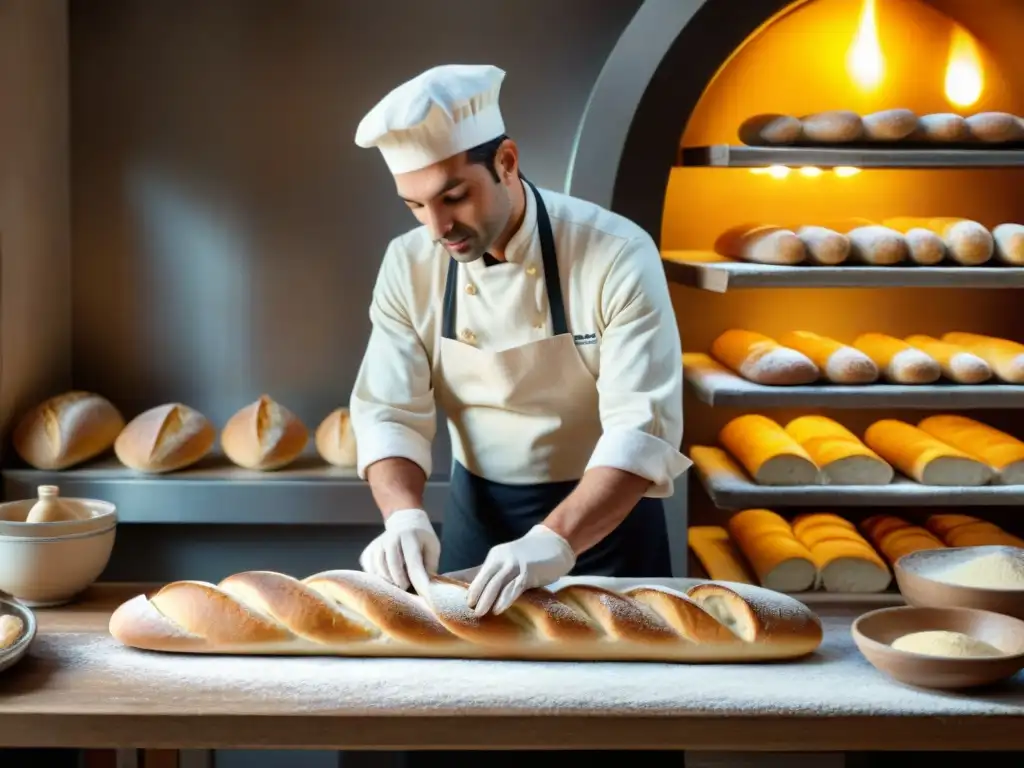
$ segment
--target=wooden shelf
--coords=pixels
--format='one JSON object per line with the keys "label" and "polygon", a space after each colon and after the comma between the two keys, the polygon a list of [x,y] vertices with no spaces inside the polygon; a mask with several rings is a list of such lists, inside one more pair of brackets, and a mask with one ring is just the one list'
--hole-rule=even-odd
{"label": "wooden shelf", "polygon": [[[62,496],[105,500],[116,505],[120,523],[207,524],[381,525],[381,518],[367,484],[358,478],[354,469],[335,468],[314,457],[303,457],[287,468],[273,472],[250,471],[234,466],[221,457],[212,457],[189,469],[161,475],[146,475],[129,470],[112,458],[101,459],[78,468],[60,471],[8,468],[2,470],[4,499],[10,501],[36,496],[38,484],[59,485]],[[448,477],[438,477],[426,483],[425,508],[439,517],[447,495]]]}
{"label": "wooden shelf", "polygon": [[715,506],[723,510],[735,510],[758,507],[858,507],[878,505],[885,506],[1011,506],[1024,505],[1024,486],[993,485],[977,487],[924,486],[899,475],[893,483],[879,486],[766,486],[755,484],[724,450],[703,446],[703,451],[712,453],[713,461],[708,461],[692,456],[697,476]]}
{"label": "wooden shelf", "polygon": [[846,167],[885,169],[946,169],[1024,167],[1024,149],[1019,146],[952,148],[941,148],[903,145],[861,145],[840,147],[716,145],[685,148],[680,151],[680,165],[684,167],[714,167],[753,168],[777,165],[795,167],[810,166],[823,168]]}
{"label": "wooden shelf", "polygon": [[683,357],[684,376],[687,384],[701,402],[712,406],[773,408],[804,407],[816,408],[821,407],[849,409],[882,408],[957,409],[1024,408],[1024,386],[994,383],[978,385],[939,383],[932,385],[899,385],[882,383],[866,385],[831,385],[770,386],[753,383],[732,372],[705,353],[685,353]]}
{"label": "wooden shelf", "polygon": [[962,266],[928,267],[923,266],[887,267],[853,265],[845,266],[776,266],[734,261],[709,251],[676,250],[662,252],[662,260],[666,275],[670,281],[712,292],[723,293],[729,290],[760,288],[895,288],[904,287],[927,288],[1024,288],[1024,268],[1004,266],[966,267]]}

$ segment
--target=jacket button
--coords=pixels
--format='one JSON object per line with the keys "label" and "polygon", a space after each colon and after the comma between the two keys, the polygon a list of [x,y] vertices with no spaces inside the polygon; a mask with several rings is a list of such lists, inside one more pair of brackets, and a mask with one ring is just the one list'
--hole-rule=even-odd
{"label": "jacket button", "polygon": [[471,284],[467,284],[465,288],[465,292],[470,295],[476,295],[477,291],[475,285]]}
{"label": "jacket button", "polygon": [[532,266],[528,266],[525,271],[528,275],[532,276],[536,275],[537,271],[536,267]]}
{"label": "jacket button", "polygon": [[469,329],[463,329],[461,333],[461,337],[467,342],[471,342],[475,340],[475,334]]}

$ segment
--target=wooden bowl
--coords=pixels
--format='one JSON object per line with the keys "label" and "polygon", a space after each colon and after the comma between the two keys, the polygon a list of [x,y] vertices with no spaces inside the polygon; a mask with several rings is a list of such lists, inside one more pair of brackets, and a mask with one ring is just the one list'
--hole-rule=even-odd
{"label": "wooden bowl", "polygon": [[[939,689],[961,689],[988,685],[1011,677],[1024,668],[1024,621],[998,613],[964,608],[932,608],[900,606],[880,609],[863,614],[852,625],[852,635],[859,650],[876,669],[896,680],[914,686]],[[947,658],[907,652],[892,648],[891,643],[906,634],[934,630],[959,632],[987,643],[1004,652],[1006,656],[977,658]]]}
{"label": "wooden bowl", "polygon": [[1019,549],[1003,546],[977,546],[975,547],[949,548],[917,551],[899,558],[894,567],[895,577],[900,591],[908,605],[923,607],[951,607],[970,608],[1003,614],[1024,620],[1024,589],[992,589],[962,586],[941,581],[940,572],[969,560],[1002,551],[1020,553]]}

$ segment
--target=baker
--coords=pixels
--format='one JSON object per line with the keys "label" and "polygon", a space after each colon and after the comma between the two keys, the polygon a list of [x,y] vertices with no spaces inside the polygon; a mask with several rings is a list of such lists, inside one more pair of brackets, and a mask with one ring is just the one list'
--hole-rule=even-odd
{"label": "baker", "polygon": [[[358,450],[358,475],[367,480],[384,519],[384,531],[361,553],[360,567],[405,589],[423,583],[428,573],[466,571],[472,578],[467,601],[478,615],[503,612],[526,589],[546,585],[565,576],[671,577],[670,555],[662,499],[673,494],[674,481],[691,463],[679,450],[683,430],[681,343],[657,245],[643,229],[625,218],[589,202],[534,186],[520,171],[518,145],[507,135],[498,97],[505,73],[495,66],[450,65],[433,68],[392,90],[363,117],[355,136],[358,146],[378,148],[393,178],[398,196],[422,225],[389,241],[370,302],[371,333],[350,399],[351,421]],[[454,458],[440,541],[423,506],[424,482],[431,475],[437,407],[446,414]]]}

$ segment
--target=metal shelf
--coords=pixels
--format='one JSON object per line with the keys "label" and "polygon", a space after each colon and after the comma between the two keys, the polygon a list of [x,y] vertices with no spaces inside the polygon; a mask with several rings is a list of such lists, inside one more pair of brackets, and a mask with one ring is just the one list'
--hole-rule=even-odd
{"label": "metal shelf", "polygon": [[842,385],[830,384],[787,386],[770,386],[753,383],[741,377],[703,353],[688,353],[683,355],[684,379],[699,401],[712,406],[777,408],[798,407],[823,407],[848,409],[873,408],[967,409],[1024,408],[1024,386],[995,383],[978,385],[939,383],[931,385],[900,385],[881,383],[865,385]]}
{"label": "metal shelf", "polygon": [[[10,501],[36,496],[38,484],[58,484],[63,496],[106,500],[117,506],[119,522],[156,524],[353,525],[381,525],[381,517],[368,485],[351,470],[329,466],[315,458],[301,458],[289,467],[271,473],[241,469],[216,456],[186,470],[160,475],[144,475],[125,468],[114,458],[101,459],[78,468],[60,471],[13,468],[2,469],[4,499]],[[426,508],[438,522],[449,490],[446,476],[428,481],[424,498]]]}
{"label": "metal shelf", "polygon": [[717,145],[682,148],[678,164],[685,167],[727,167],[740,168],[765,167],[774,165],[791,166],[882,168],[894,169],[899,168],[999,168],[1024,166],[1024,147],[1007,145],[996,148],[989,145],[954,148],[937,148],[932,146],[860,144],[840,147],[808,146],[771,146]]}
{"label": "metal shelf", "polygon": [[1024,268],[1004,266],[971,267],[957,266],[939,267],[927,266],[780,266],[733,261],[712,251],[663,251],[662,260],[666,275],[670,281],[712,292],[723,293],[729,290],[759,288],[980,288],[984,289],[1024,287]]}
{"label": "metal shelf", "polygon": [[735,510],[758,507],[801,507],[814,506],[829,507],[902,506],[1024,506],[1024,486],[995,485],[976,487],[925,486],[898,475],[894,482],[883,486],[765,486],[754,483],[722,449],[701,446],[701,450],[711,456],[691,456],[698,478],[715,506],[723,510]]}

